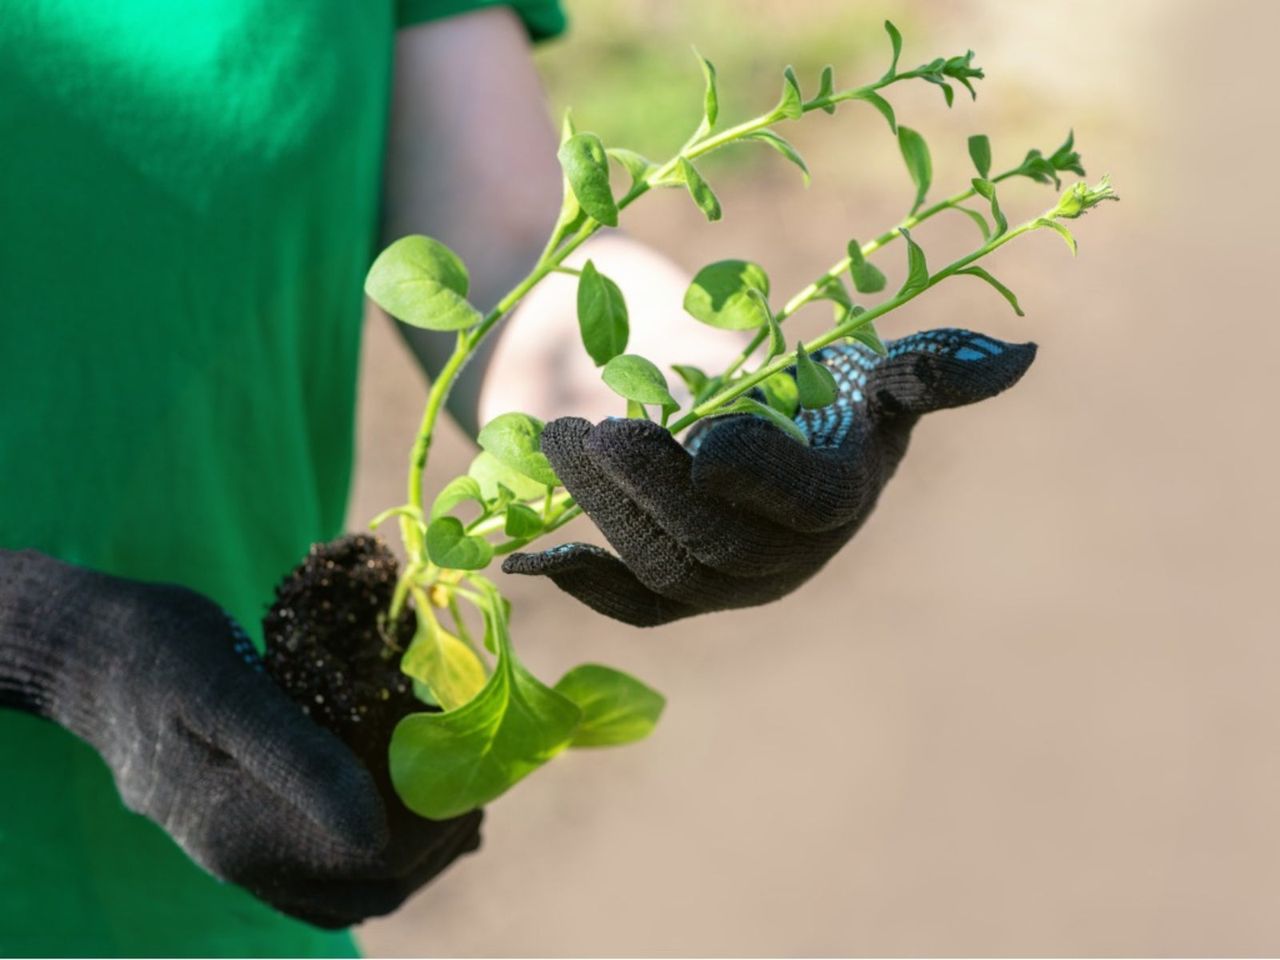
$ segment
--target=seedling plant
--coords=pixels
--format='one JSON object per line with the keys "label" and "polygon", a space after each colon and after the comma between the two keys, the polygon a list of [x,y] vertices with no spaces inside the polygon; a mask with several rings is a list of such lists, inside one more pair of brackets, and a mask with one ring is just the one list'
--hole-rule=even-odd
{"label": "seedling plant", "polygon": [[[892,23],[885,22],[892,58],[883,76],[860,87],[838,88],[830,66],[807,94],[791,67],[784,71],[779,101],[760,115],[729,125],[720,118],[717,71],[709,60],[697,56],[706,83],[701,121],[676,154],[661,163],[577,129],[566,114],[558,155],[564,176],[563,205],[542,253],[528,274],[486,314],[468,302],[468,272],[458,256],[430,236],[406,236],[383,251],[371,268],[365,289],[372,299],[404,324],[455,334],[455,348],[431,386],[409,462],[405,503],[375,517],[372,527],[397,519],[407,557],[382,621],[384,641],[399,653],[399,636],[411,635],[399,664],[424,708],[399,719],[390,740],[390,776],[407,807],[433,820],[456,816],[489,802],[566,748],[623,744],[642,739],[653,729],[665,704],[662,696],[634,677],[603,665],[583,664],[548,686],[524,667],[513,648],[509,604],[484,572],[495,559],[557,531],[580,513],[538,445],[543,423],[524,413],[508,412],[485,424],[477,437],[481,450],[466,474],[450,480],[428,503],[423,478],[439,417],[460,371],[494,329],[540,283],[555,272],[575,275],[581,342],[628,417],[652,418],[677,436],[706,418],[747,413],[764,418],[803,444],[796,413],[831,405],[837,393],[832,375],[810,354],[849,337],[883,353],[877,321],[946,280],[962,275],[986,282],[1021,316],[1017,296],[979,263],[1016,238],[1044,229],[1058,234],[1074,253],[1077,245],[1066,223],[1114,195],[1108,180],[1072,185],[1043,213],[1012,224],[999,202],[998,184],[1020,176],[1061,189],[1060,173],[1085,174],[1071,137],[1048,155],[1032,148],[1015,166],[995,172],[989,138],[976,134],[967,142],[976,176],[955,192],[931,203],[932,162],[925,138],[900,122],[884,93],[899,83],[919,81],[938,86],[950,108],[957,83],[975,97],[974,83],[984,77],[971,52],[899,70],[902,38]],[[877,110],[896,139],[914,191],[904,219],[868,240],[852,239],[834,262],[788,299],[776,298],[764,267],[744,260],[722,260],[699,269],[682,303],[692,321],[731,331],[755,331],[749,343],[723,370],[711,373],[688,366],[672,367],[692,398],[682,407],[661,369],[642,356],[626,352],[630,318],[622,291],[589,260],[576,270],[565,260],[602,228],[618,226],[620,214],[654,189],[682,189],[710,221],[721,218],[720,201],[696,164],[714,151],[742,145],[768,146],[809,176],[806,162],[778,128],[817,111],[831,114],[848,102]],[[972,251],[935,270],[911,231],[938,215],[955,211],[972,220],[981,238]],[[834,311],[830,328],[807,342],[791,343],[783,328],[790,317],[813,301],[829,301]],[[871,257],[900,239],[906,251],[907,279],[895,293]],[[619,166],[630,184],[618,195],[612,188],[610,164]],[[476,609],[484,629],[474,638],[463,605]]]}

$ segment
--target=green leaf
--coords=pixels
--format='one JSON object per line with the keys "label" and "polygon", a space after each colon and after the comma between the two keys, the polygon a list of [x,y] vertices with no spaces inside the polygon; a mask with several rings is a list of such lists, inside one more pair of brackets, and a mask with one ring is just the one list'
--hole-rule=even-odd
{"label": "green leaf", "polygon": [[429,237],[414,234],[395,241],[376,258],[366,278],[365,293],[390,315],[411,326],[438,331],[453,331],[466,329],[479,323],[483,317],[466,299],[470,281],[464,264],[447,246]]}
{"label": "green leaf", "polygon": [[[830,97],[835,93],[834,86],[834,73],[832,65],[826,65],[822,71],[817,99],[821,99]],[[828,114],[834,114],[836,111],[836,103],[829,103],[822,106],[821,109]]]}
{"label": "green leaf", "polygon": [[784,82],[781,98],[773,113],[779,118],[798,119],[803,115],[803,98],[797,77],[792,66],[787,66],[784,71]]}
{"label": "green leaf", "polygon": [[[557,220],[556,229],[567,232],[571,224],[575,230],[580,223],[585,221],[586,216],[581,209],[575,196],[567,175],[563,175],[562,169],[562,205]],[[563,147],[577,132],[573,121],[571,108],[566,108],[563,114],[559,146]]]}
{"label": "green leaf", "polygon": [[887,121],[892,133],[896,136],[898,132],[898,127],[894,111],[890,103],[876,92],[868,90],[858,94],[855,98],[866,102],[876,108]]}
{"label": "green leaf", "polygon": [[541,533],[544,525],[542,518],[539,513],[526,505],[521,503],[512,503],[507,506],[504,531],[509,536],[516,539],[530,539]]}
{"label": "green leaf", "polygon": [[853,305],[852,300],[840,277],[825,276],[818,282],[814,297],[816,299],[825,299],[846,310]]}
{"label": "green leaf", "polygon": [[1072,232],[1064,225],[1055,220],[1043,217],[1036,220],[1034,226],[1037,228],[1045,228],[1052,229],[1060,235],[1074,256],[1078,253],[1078,247]]}
{"label": "green leaf", "polygon": [[[491,513],[505,513],[507,506],[518,499],[514,491],[504,484],[500,483],[497,486],[497,496],[488,505]],[[517,476],[513,471],[513,476]]]}
{"label": "green leaf", "polygon": [[807,187],[810,182],[810,173],[805,161],[791,143],[779,135],[768,129],[763,129],[747,135],[741,139],[762,142],[768,145],[797,166],[802,172],[804,182]]}
{"label": "green leaf", "polygon": [[1017,315],[1021,317],[1025,315],[1018,302],[1016,295],[1006,286],[999,281],[985,269],[980,266],[974,265],[957,271],[958,274],[966,274],[975,276],[985,281],[1002,295],[1009,303]]}
{"label": "green leaf", "polygon": [[625,351],[629,336],[628,312],[623,294],[614,281],[599,273],[593,262],[589,259],[581,269],[577,291],[577,313],[582,341],[587,352],[598,367]]}
{"label": "green leaf", "polygon": [[769,407],[789,418],[794,418],[799,409],[799,396],[795,378],[784,371],[780,371],[760,382],[756,387],[762,392]]}
{"label": "green leaf", "polygon": [[770,290],[769,279],[763,268],[752,262],[732,259],[712,263],[699,270],[686,292],[683,302],[684,310],[700,322],[723,329],[740,330],[755,329],[766,323],[767,319],[758,301],[751,293],[753,289],[767,296]]}
{"label": "green leaf", "polygon": [[477,481],[486,502],[498,499],[502,488],[506,488],[512,495],[511,499],[529,500],[545,495],[546,485],[517,472],[504,464],[490,453],[482,451],[474,458],[469,467],[468,474]]}
{"label": "green leaf", "polygon": [[606,154],[624,167],[631,179],[633,188],[644,182],[649,174],[656,169],[656,164],[634,151],[625,148],[615,147],[606,149]]}
{"label": "green leaf", "polygon": [[1049,158],[1049,163],[1057,171],[1070,171],[1082,176],[1087,175],[1082,165],[1080,155],[1072,149],[1074,141],[1074,132],[1070,130],[1067,139]]}
{"label": "green leaf", "polygon": [[694,53],[698,60],[703,71],[705,83],[704,106],[704,115],[695,137],[700,137],[713,129],[718,118],[718,98],[715,67],[712,63],[701,55],[695,48]]}
{"label": "green leaf", "polygon": [[[420,616],[414,639],[402,658],[400,666],[403,673],[425,685],[433,702],[446,711],[460,708],[474,698],[486,683],[487,675],[484,665],[471,647],[430,620]],[[430,603],[422,591],[415,591],[415,604]]]}
{"label": "green leaf", "polygon": [[980,177],[985,180],[989,178],[992,159],[989,138],[984,134],[969,136],[968,143],[969,154]]}
{"label": "green leaf", "polygon": [[802,342],[796,347],[796,380],[800,405],[806,409],[818,409],[828,406],[835,401],[838,390],[834,377],[825,366],[814,361],[805,351]]}
{"label": "green leaf", "polygon": [[478,481],[470,476],[458,476],[451,480],[434,499],[429,516],[430,521],[448,513],[460,504],[469,500],[477,502],[483,507],[485,499]]}
{"label": "green leaf", "polygon": [[[975,53],[970,49],[966,54],[947,59],[941,69],[941,74],[958,81],[967,89],[973,99],[976,99],[976,91],[970,80],[975,79],[984,79],[983,69],[971,65]],[[948,107],[952,100],[948,95]]]}
{"label": "green leaf", "polygon": [[604,367],[602,377],[607,386],[622,397],[635,403],[675,409],[678,405],[669,392],[667,381],[659,369],[652,362],[641,356],[625,354],[614,358]]}
{"label": "green leaf", "polygon": [[921,76],[921,79],[934,84],[940,87],[944,96],[944,99],[948,108],[952,107],[954,100],[954,93],[953,89],[947,81],[940,76],[927,74]]}
{"label": "green leaf", "polygon": [[655,690],[630,675],[608,667],[594,664],[582,664],[569,671],[555,685],[554,689],[580,708],[582,717],[571,742],[571,747],[586,747],[620,745],[644,739],[653,731],[665,706],[665,698]]}
{"label": "green leaf", "polygon": [[718,393],[724,386],[727,378],[722,375],[718,375],[708,379],[704,385],[697,392],[694,397],[694,403],[699,404],[704,402]]}
{"label": "green leaf", "polygon": [[618,224],[618,209],[610,188],[608,162],[604,146],[598,137],[590,133],[581,133],[573,135],[559,147],[558,158],[574,195],[584,211],[601,224],[613,227]]}
{"label": "green leaf", "polygon": [[692,199],[709,221],[719,220],[721,216],[721,208],[718,200],[711,188],[693,165],[685,157],[680,157],[677,164],[678,178],[685,184]]}
{"label": "green leaf", "polygon": [[888,79],[895,76],[898,63],[902,47],[902,36],[894,24],[890,20],[885,20],[884,27],[890,39],[892,47],[892,60],[890,68],[884,75],[882,79]]}
{"label": "green leaf", "polygon": [[563,115],[561,129],[560,144],[562,145],[574,136],[577,132],[572,116],[572,112],[571,108],[566,108]]}
{"label": "green leaf", "polygon": [[869,294],[879,292],[885,288],[887,282],[883,273],[866,259],[861,250],[861,245],[855,240],[851,240],[847,245],[847,254],[850,260],[850,269],[852,281],[855,289],[860,293]]}
{"label": "green leaf", "polygon": [[880,356],[887,356],[888,352],[875,327],[873,322],[868,322],[853,329],[850,334],[851,337],[869,347]]}
{"label": "green leaf", "polygon": [[458,570],[479,570],[487,566],[493,558],[493,548],[485,539],[467,535],[463,523],[455,517],[443,516],[435,519],[427,527],[426,541],[427,553],[432,562],[441,567]]}
{"label": "green leaf", "polygon": [[685,365],[673,364],[671,368],[682,380],[692,396],[696,397],[708,382],[708,375],[697,367]]}
{"label": "green leaf", "polygon": [[569,746],[582,716],[582,710],[568,698],[541,683],[520,664],[512,651],[500,596],[485,613],[488,630],[494,634],[499,659],[496,668],[478,694],[461,708],[441,713],[418,713],[407,716],[395,727],[390,747],[390,773],[397,793],[409,808],[427,818],[442,820],[458,816],[491,801]]}
{"label": "green leaf", "polygon": [[898,141],[903,158],[916,189],[916,196],[911,211],[913,215],[923,203],[932,180],[932,168],[929,150],[922,136],[912,128],[898,127]]}
{"label": "green leaf", "polygon": [[994,234],[995,238],[1001,236],[1008,230],[1008,222],[1000,207],[995,186],[991,181],[975,178],[971,183],[976,192],[990,203],[992,215],[996,228]]}
{"label": "green leaf", "polygon": [[901,233],[907,245],[908,253],[908,275],[903,285],[898,292],[897,297],[916,294],[927,288],[929,280],[929,273],[924,252],[912,238],[906,229],[901,229]]}
{"label": "green leaf", "polygon": [[763,294],[754,289],[750,291],[759,302],[767,323],[769,334],[769,344],[766,356],[766,362],[787,351],[786,341],[783,335],[779,321],[773,312]]}
{"label": "green leaf", "polygon": [[1025,176],[1038,182],[1047,184],[1052,182],[1060,190],[1061,182],[1051,161],[1045,158],[1038,149],[1030,149],[1019,168],[1015,171],[1016,175]]}
{"label": "green leaf", "polygon": [[808,446],[808,437],[792,419],[769,406],[749,397],[740,397],[730,405],[716,412],[713,416],[719,416],[739,414],[747,414],[760,417],[772,423],[803,446]]}
{"label": "green leaf", "polygon": [[482,428],[477,438],[479,445],[508,467],[544,486],[558,486],[559,481],[547,459],[540,449],[540,439],[544,426],[542,421],[525,414],[512,412],[500,415],[492,420]]}
{"label": "green leaf", "polygon": [[985,218],[977,211],[961,205],[954,205],[950,208],[966,215],[975,222],[982,234],[985,241],[991,239],[991,230]]}

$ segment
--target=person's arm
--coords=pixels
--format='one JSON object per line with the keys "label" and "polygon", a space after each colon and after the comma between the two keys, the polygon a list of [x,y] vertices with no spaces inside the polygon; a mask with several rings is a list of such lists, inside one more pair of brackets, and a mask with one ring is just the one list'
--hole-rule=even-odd
{"label": "person's arm", "polygon": [[[560,204],[561,176],[556,158],[557,140],[531,56],[528,37],[517,15],[507,7],[493,7],[399,30],[396,43],[394,84],[385,177],[384,242],[417,232],[431,235],[455,250],[468,266],[471,279],[470,299],[480,310],[487,310],[532,268],[555,220]],[[465,370],[451,396],[450,411],[473,436],[477,428],[476,407],[486,355],[480,355]],[[429,376],[440,368],[453,348],[454,336],[400,325],[400,329]]]}
{"label": "person's arm", "polygon": [[[312,721],[265,672],[244,631],[208,598],[182,587],[123,579],[68,564],[36,552],[0,550],[0,708],[28,712],[58,724],[93,746],[110,769],[124,805],[158,823],[197,863],[219,878],[239,884],[279,910],[319,926],[339,928],[391,910],[460,855],[479,847],[479,811],[441,823],[417,818],[381,794],[372,775],[338,738]],[[5,789],[22,790],[22,783],[8,782]]]}
{"label": "person's arm", "polygon": [[[497,6],[399,31],[387,166],[383,242],[417,232],[436,237],[457,252],[469,267],[472,303],[486,311],[527,274],[541,252],[559,209],[563,181],[556,157],[557,141],[524,27],[512,9]],[[496,332],[463,373],[449,400],[450,412],[470,434],[495,415],[515,409],[548,419],[567,414],[594,417],[623,412],[623,402],[606,388],[580,343],[576,315],[576,281],[569,275],[547,277]],[[734,337],[699,325],[680,310],[690,274],[664,256],[627,235],[614,231],[590,241],[567,262],[579,266],[588,257],[624,291],[632,318],[630,349],[657,361],[723,366],[741,347]],[[441,367],[453,348],[454,335],[397,325],[429,377]]]}

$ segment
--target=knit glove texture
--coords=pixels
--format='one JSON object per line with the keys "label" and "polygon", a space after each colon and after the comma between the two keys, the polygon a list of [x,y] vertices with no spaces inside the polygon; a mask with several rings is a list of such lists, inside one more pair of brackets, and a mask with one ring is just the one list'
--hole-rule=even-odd
{"label": "knit glove texture", "polygon": [[794,420],[810,441],[806,447],[763,418],[745,414],[714,418],[696,425],[683,445],[656,423],[638,419],[609,419],[597,424],[569,416],[547,424],[541,446],[563,483],[617,553],[584,543],[569,543],[537,554],[513,554],[503,563],[505,572],[546,577],[594,610],[631,625],[654,626],[700,613],[765,604],[791,592],[817,572],[862,526],[906,451],[911,430],[923,414],[992,397],[1018,382],[1035,357],[1035,344],[1012,344],[960,329],[936,329],[889,342],[884,358],[856,341],[832,345],[813,356],[833,373],[839,390],[835,403],[819,410],[801,410]]}
{"label": "knit glove texture", "polygon": [[371,775],[339,739],[307,718],[265,673],[246,634],[215,603],[188,589],[121,579],[62,563],[35,552],[0,552],[0,706],[32,712],[60,724],[94,746],[110,768],[124,805],[158,823],[196,862],[218,878],[241,885],[278,910],[322,927],[338,928],[389,912],[458,857],[479,847],[479,812],[439,823],[418,818],[379,792]]}

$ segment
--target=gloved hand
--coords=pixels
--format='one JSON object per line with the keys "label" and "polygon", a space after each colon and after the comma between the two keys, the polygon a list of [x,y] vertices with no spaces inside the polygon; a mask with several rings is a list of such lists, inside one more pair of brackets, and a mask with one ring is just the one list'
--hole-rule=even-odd
{"label": "gloved hand", "polygon": [[568,593],[603,614],[636,626],[653,626],[700,613],[763,604],[790,593],[822,567],[859,530],[906,451],[911,430],[922,414],[992,397],[1016,383],[1034,360],[1035,344],[1011,344],[959,329],[938,329],[888,342],[887,358],[854,341],[832,346],[814,355],[836,376],[837,402],[820,410],[801,411],[795,419],[810,441],[806,447],[763,418],[739,414],[702,422],[691,431],[687,449],[656,423],[634,419],[608,419],[596,425],[575,417],[557,419],[546,426],[541,446],[561,480],[619,555],[584,543],[567,544],[536,554],[511,554],[502,567],[508,573],[547,576]]}
{"label": "gloved hand", "polygon": [[389,912],[458,857],[479,847],[480,812],[443,822],[427,821],[382,798],[370,774],[339,739],[307,718],[265,673],[245,633],[213,602],[187,589],[120,579],[56,561],[35,552],[0,552],[0,705],[36,713],[64,726],[95,747],[110,768],[125,805],[159,823],[194,860],[217,877],[238,884],[281,911],[322,927],[338,928]]}

